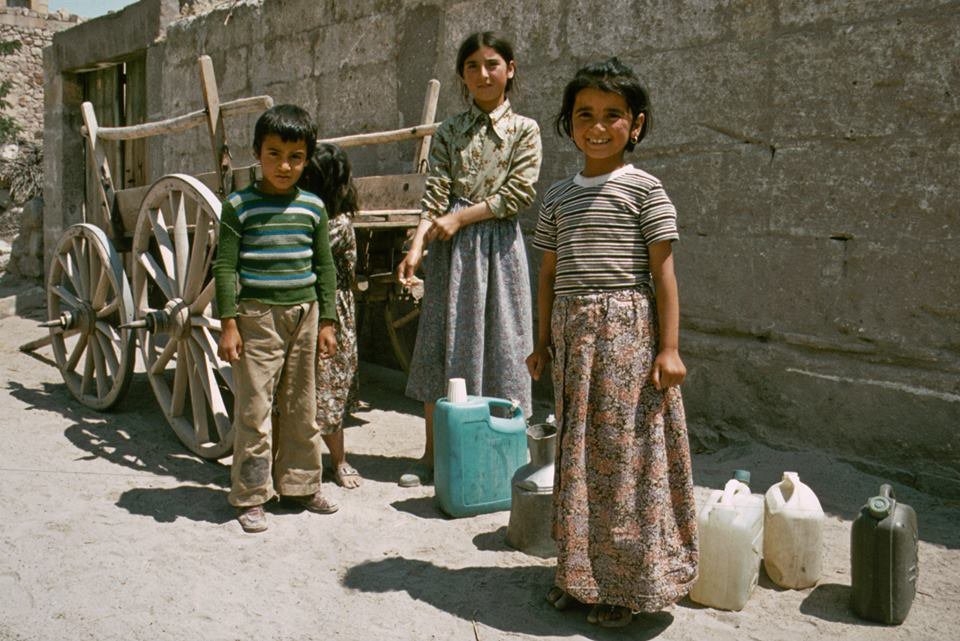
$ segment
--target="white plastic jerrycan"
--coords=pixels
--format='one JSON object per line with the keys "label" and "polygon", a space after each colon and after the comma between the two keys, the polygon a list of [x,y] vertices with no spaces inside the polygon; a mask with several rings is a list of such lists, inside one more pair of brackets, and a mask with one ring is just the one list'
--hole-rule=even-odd
{"label": "white plastic jerrycan", "polygon": [[737,479],[730,479],[723,490],[714,490],[698,515],[700,542],[699,577],[690,593],[690,599],[709,607],[727,610],[742,610],[758,581],[763,537],[763,496],[750,494],[749,486]]}
{"label": "white plastic jerrycan", "polygon": [[801,589],[813,586],[819,581],[822,569],[824,514],[819,501],[813,490],[800,481],[798,474],[794,472],[784,472],[782,482],[770,486],[765,496],[764,537],[763,549],[764,567],[769,578],[777,585],[786,588]]}

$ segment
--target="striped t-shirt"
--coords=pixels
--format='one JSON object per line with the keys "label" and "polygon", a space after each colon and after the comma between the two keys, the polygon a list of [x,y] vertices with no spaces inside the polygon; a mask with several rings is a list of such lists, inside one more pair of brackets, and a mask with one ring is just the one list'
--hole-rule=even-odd
{"label": "striped t-shirt", "polygon": [[213,269],[216,282],[216,299],[221,319],[237,315],[237,300],[255,300],[272,305],[290,305],[318,300],[320,318],[335,320],[336,272],[330,248],[327,214],[322,200],[313,194],[299,189],[288,195],[269,195],[251,186],[229,195],[223,203],[217,254]]}
{"label": "striped t-shirt", "polygon": [[557,252],[557,260],[554,290],[556,295],[577,295],[632,288],[650,283],[648,246],[661,241],[672,241],[678,238],[675,208],[657,178],[628,164],[608,174],[589,178],[577,175],[554,184],[545,194],[542,201],[533,245],[541,250]]}

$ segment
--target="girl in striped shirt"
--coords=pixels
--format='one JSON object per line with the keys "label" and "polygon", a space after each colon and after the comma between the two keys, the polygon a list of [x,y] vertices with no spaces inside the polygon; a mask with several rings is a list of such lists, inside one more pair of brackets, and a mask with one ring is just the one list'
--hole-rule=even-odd
{"label": "girl in striped shirt", "polygon": [[554,534],[559,548],[555,584],[546,597],[558,610],[579,602],[593,605],[587,620],[608,628],[629,624],[634,612],[654,612],[676,602],[688,592],[697,576],[698,546],[689,446],[680,389],[686,370],[678,351],[679,306],[671,243],[678,238],[675,209],[658,179],[623,160],[648,131],[650,117],[649,96],[632,69],[613,58],[581,69],[565,89],[556,129],[571,138],[583,155],[583,167],[579,174],[552,185],[543,198],[533,245],[543,251],[538,290],[539,331],[536,346],[526,361],[532,378],[538,379],[551,360],[559,435],[557,471],[554,493]]}

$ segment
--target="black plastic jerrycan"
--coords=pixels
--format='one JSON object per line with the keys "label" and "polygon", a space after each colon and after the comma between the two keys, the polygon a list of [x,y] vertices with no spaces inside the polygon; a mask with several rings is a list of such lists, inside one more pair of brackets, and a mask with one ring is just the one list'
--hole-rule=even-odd
{"label": "black plastic jerrycan", "polygon": [[852,525],[851,539],[852,609],[862,618],[887,624],[899,624],[905,620],[914,599],[918,574],[918,527],[916,513],[909,505],[896,501],[890,484],[882,484],[880,494],[869,499]]}

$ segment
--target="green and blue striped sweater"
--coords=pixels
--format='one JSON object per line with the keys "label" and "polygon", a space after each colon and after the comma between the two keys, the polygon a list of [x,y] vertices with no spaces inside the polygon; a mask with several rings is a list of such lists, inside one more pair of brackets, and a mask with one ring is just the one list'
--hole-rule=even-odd
{"label": "green and blue striped sweater", "polygon": [[213,266],[218,310],[221,318],[236,317],[238,300],[256,300],[269,305],[290,305],[318,300],[320,319],[336,320],[335,296],[336,272],[330,248],[327,213],[321,199],[313,194],[299,189],[287,195],[269,195],[251,186],[228,195],[222,206],[217,254]]}

